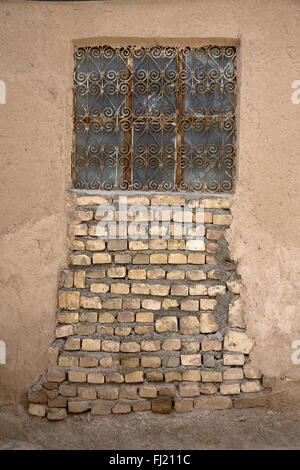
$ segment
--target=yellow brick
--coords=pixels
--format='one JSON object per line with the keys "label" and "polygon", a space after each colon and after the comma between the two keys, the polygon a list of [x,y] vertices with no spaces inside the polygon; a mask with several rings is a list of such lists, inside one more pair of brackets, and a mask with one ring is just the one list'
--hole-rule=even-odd
{"label": "yellow brick", "polygon": [[79,308],[80,306],[80,293],[75,291],[60,291],[59,294],[59,307],[62,309],[71,310],[75,310]]}
{"label": "yellow brick", "polygon": [[150,264],[167,264],[168,260],[168,255],[166,254],[159,253],[155,253],[150,255]]}

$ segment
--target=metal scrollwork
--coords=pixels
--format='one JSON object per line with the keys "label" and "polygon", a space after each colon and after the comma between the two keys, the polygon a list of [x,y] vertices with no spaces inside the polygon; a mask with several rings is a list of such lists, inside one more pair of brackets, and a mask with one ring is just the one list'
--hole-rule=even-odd
{"label": "metal scrollwork", "polygon": [[74,186],[79,189],[128,190],[228,192],[232,191],[235,172],[236,138],[235,123],[236,83],[235,48],[226,46],[188,47],[184,48],[155,46],[147,48],[98,46],[94,47],[80,47],[75,50],[74,93],[74,143],[72,173]]}

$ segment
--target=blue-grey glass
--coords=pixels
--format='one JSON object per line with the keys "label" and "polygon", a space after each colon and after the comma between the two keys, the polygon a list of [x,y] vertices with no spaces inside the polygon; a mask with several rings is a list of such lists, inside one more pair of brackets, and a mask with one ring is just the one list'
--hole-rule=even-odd
{"label": "blue-grey glass", "polygon": [[133,86],[134,90],[133,97],[133,108],[134,114],[138,117],[143,117],[147,116],[158,117],[162,114],[168,117],[174,117],[176,113],[177,93],[176,95],[177,75],[177,59],[176,50],[172,48],[164,49],[157,52],[157,47],[149,50],[141,49],[141,53],[134,55],[133,62],[134,73],[133,80]]}

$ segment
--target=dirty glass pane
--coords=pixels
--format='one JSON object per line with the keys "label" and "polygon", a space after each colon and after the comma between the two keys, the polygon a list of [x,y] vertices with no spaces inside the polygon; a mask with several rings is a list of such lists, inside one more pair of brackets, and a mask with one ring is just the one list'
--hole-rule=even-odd
{"label": "dirty glass pane", "polygon": [[220,46],[210,46],[198,48],[162,47],[164,46],[114,48],[107,46],[81,47],[75,50],[74,92],[75,97],[74,122],[73,180],[75,187],[91,189],[126,189],[139,190],[224,192],[232,190],[235,171],[235,95],[236,81],[235,58],[236,52],[234,47]]}

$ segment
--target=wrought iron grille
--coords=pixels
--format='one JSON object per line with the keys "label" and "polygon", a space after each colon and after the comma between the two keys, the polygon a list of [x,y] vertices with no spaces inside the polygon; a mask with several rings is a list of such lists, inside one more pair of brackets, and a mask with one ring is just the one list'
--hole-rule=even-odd
{"label": "wrought iron grille", "polygon": [[74,145],[72,171],[74,187],[82,189],[168,191],[228,192],[232,190],[235,171],[235,134],[236,70],[235,63],[236,51],[234,47],[209,46],[197,48],[159,47],[128,47],[114,48],[107,46],[93,47],[80,47],[75,50],[74,94]]}

